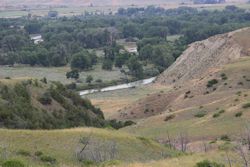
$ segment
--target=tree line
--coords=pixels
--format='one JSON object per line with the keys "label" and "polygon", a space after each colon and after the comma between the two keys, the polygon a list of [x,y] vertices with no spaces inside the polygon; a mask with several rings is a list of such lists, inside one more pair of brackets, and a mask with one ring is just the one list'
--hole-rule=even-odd
{"label": "tree line", "polygon": [[[238,8],[234,6],[228,6],[222,11],[217,10],[213,11],[204,10],[200,11],[194,8],[186,7],[182,7],[175,9],[166,9],[150,6],[146,8],[120,8],[116,15],[98,16],[93,15],[83,16],[76,16],[71,18],[61,17],[52,19],[48,18],[32,19],[26,17],[13,19],[0,19],[0,65],[12,65],[16,63],[42,66],[63,66],[70,64],[72,69],[85,70],[90,70],[96,63],[102,63],[103,70],[111,70],[114,66],[122,69],[124,65],[130,70],[126,73],[138,77],[145,75],[153,75],[162,71],[172,64],[189,44],[195,41],[202,40],[214,35],[230,31],[250,25],[250,13],[243,9]],[[125,39],[128,41],[133,41],[137,43],[138,54],[127,53],[124,48],[115,42],[119,39]],[[42,34],[43,42],[36,44],[30,39],[30,34]],[[94,51],[101,48],[104,52],[104,57],[99,57]],[[169,41],[168,37],[173,35],[178,35],[181,37],[174,41]],[[152,64],[154,68],[150,70],[146,68],[148,64]]]}

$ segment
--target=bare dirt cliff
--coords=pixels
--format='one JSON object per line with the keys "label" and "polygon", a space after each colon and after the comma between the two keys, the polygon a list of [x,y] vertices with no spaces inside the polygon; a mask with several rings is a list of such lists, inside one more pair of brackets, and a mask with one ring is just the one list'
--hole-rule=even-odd
{"label": "bare dirt cliff", "polygon": [[233,62],[241,57],[250,55],[250,38],[249,40],[250,34],[250,28],[245,28],[236,31],[225,34],[215,36],[202,41],[196,42],[190,45],[186,51],[177,59],[175,63],[158,77],[157,82],[163,84],[182,83],[190,80],[199,79],[204,75],[209,72],[214,70],[215,68],[219,68],[224,65]]}

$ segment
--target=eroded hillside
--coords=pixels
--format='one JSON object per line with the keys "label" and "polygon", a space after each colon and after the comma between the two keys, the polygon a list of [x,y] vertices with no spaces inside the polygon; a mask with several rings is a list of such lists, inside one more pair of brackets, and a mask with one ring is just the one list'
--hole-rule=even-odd
{"label": "eroded hillside", "polygon": [[206,40],[192,44],[175,63],[158,78],[154,86],[161,86],[165,85],[166,89],[150,95],[119,111],[119,119],[136,119],[138,124],[123,130],[140,135],[148,136],[162,140],[166,139],[168,133],[173,137],[178,135],[182,130],[188,132],[191,137],[191,141],[198,141],[203,139],[208,140],[212,140],[217,138],[224,134],[228,134],[237,138],[235,135],[243,131],[247,121],[250,118],[248,105],[250,101],[249,97],[250,87],[250,67],[249,46],[250,42],[249,37],[250,29],[248,28],[226,34],[215,36]]}
{"label": "eroded hillside", "polygon": [[232,62],[242,57],[250,55],[249,45],[250,29],[246,28],[229,33],[215,36],[203,41],[196,42],[190,45],[188,49],[178,58],[174,64],[159,76],[157,82],[162,84],[183,83],[191,80],[198,79],[202,78],[202,77],[212,73],[224,65]]}

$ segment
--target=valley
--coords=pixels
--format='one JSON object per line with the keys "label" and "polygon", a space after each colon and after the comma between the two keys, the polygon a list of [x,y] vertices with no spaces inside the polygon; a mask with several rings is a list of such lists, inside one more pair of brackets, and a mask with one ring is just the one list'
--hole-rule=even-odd
{"label": "valley", "polygon": [[[47,166],[62,167],[161,167],[248,167],[250,142],[250,19],[248,7],[242,8],[232,5],[225,5],[219,10],[203,8],[199,9],[186,6],[174,9],[162,8],[154,6],[144,7],[148,4],[165,3],[162,1],[146,1],[141,7],[136,6],[120,8],[116,14],[102,14],[78,15],[74,17],[46,17],[34,18],[24,17],[0,19],[0,167],[43,167]],[[41,1],[41,3],[71,6],[69,1]],[[35,42],[29,37],[37,33],[43,40]],[[35,5],[30,1],[23,1],[31,5]],[[128,3],[142,3],[136,0]],[[221,4],[213,4],[213,8]],[[75,5],[81,2],[75,1]]]}

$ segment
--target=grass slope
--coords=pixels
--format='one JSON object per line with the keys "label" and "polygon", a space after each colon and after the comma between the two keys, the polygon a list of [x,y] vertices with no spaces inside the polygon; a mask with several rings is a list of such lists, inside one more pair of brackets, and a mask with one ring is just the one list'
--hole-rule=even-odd
{"label": "grass slope", "polygon": [[[42,130],[33,131],[29,130],[12,130],[0,129],[0,147],[6,148],[8,154],[8,159],[22,159],[27,165],[32,166],[41,166],[46,165],[38,159],[34,158],[34,153],[37,151],[41,151],[45,154],[56,158],[58,166],[81,166],[82,164],[78,162],[75,156],[76,150],[82,147],[79,143],[80,138],[91,134],[91,139],[98,139],[102,142],[107,141],[114,141],[117,143],[117,147],[118,151],[116,159],[123,161],[129,162],[138,161],[147,161],[153,159],[159,159],[163,157],[161,155],[163,151],[170,156],[175,155],[176,152],[168,149],[149,139],[137,137],[126,133],[111,130],[90,128],[75,128],[77,129],[53,130],[50,131]],[[18,150],[24,150],[32,155],[26,157],[17,155]]]}
{"label": "grass slope", "polygon": [[[184,99],[185,91],[173,102],[161,114],[143,119],[139,120],[136,125],[122,129],[124,131],[153,138],[165,139],[169,132],[174,139],[182,131],[187,131],[190,137],[194,141],[204,138],[211,140],[218,138],[222,135],[229,134],[233,138],[240,134],[249,123],[250,115],[250,108],[242,107],[250,102],[250,62],[250,58],[243,58],[233,63],[225,66],[219,71],[212,75],[211,78],[215,78],[220,82],[213,87],[217,89],[207,94],[199,93],[204,92],[209,89],[206,86],[207,81],[203,81],[203,85],[195,88],[198,88],[191,91],[190,96]],[[170,115],[176,115],[173,119],[166,121],[163,120]],[[205,111],[205,114],[199,118],[195,116],[197,113]],[[225,74],[228,78],[225,80],[221,79],[221,74]],[[236,113],[242,113],[241,117],[236,117]],[[223,109],[224,112],[218,115]],[[171,107],[171,112],[168,111]],[[210,90],[214,88],[209,88]],[[217,116],[213,115],[217,114]]]}

